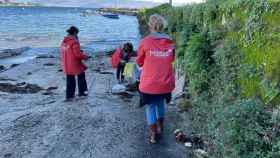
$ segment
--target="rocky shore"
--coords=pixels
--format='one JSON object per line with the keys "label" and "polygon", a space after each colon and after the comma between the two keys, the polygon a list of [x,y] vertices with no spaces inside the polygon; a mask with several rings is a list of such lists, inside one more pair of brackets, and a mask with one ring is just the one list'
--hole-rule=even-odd
{"label": "rocky shore", "polygon": [[61,70],[59,58],[52,56],[41,56],[0,73],[0,157],[7,157],[11,158],[22,157],[27,157],[31,158],[44,157],[58,158],[63,157],[94,157],[105,158],[113,156],[116,157],[133,157],[137,158],[148,157],[159,157],[188,158],[190,153],[184,146],[176,143],[173,134],[173,130],[182,126],[180,120],[185,119],[178,115],[178,107],[169,105],[167,114],[168,120],[166,127],[165,139],[159,145],[151,146],[147,143],[148,131],[144,118],[144,109],[138,108],[138,94],[134,91],[129,92],[129,95],[115,95],[111,93],[111,88],[116,82],[114,78],[114,72],[111,68],[109,62],[109,56],[105,54],[95,56],[85,63],[88,65],[87,78],[90,96],[84,99],[78,98],[72,103],[67,103],[63,102],[65,93],[65,78]]}

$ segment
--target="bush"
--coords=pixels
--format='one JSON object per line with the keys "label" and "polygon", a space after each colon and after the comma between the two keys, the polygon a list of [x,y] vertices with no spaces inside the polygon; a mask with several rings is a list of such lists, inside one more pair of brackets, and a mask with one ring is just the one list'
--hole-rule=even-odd
{"label": "bush", "polygon": [[280,9],[279,11],[280,2],[275,0],[209,0],[205,3],[188,5],[184,7],[177,7],[173,8],[168,5],[164,5],[153,9],[146,10],[140,14],[140,24],[145,24],[149,15],[155,13],[163,14],[168,20],[169,26],[166,32],[170,34],[176,42],[176,65],[179,70],[184,69],[188,84],[188,90],[192,107],[194,130],[209,142],[208,150],[213,158],[273,158],[280,157],[280,121],[279,117],[273,117],[272,110],[280,106],[280,56],[279,52],[280,48]]}

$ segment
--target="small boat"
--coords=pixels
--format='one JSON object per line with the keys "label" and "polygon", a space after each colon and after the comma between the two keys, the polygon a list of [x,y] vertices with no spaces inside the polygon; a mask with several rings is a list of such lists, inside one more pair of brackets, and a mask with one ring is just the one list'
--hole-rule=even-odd
{"label": "small boat", "polygon": [[101,15],[108,18],[115,19],[119,19],[119,15],[118,14],[108,13],[102,13]]}

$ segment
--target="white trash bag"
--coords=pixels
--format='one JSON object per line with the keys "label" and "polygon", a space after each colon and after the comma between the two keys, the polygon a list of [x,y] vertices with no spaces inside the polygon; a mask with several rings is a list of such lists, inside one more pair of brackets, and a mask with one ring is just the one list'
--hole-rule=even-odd
{"label": "white trash bag", "polygon": [[126,87],[124,85],[120,84],[117,84],[113,86],[112,89],[112,93],[115,94],[124,93],[126,91]]}

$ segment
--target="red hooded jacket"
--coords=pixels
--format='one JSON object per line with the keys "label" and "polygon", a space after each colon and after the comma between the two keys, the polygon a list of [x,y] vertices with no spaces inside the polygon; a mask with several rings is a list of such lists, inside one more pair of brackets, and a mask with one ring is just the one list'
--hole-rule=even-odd
{"label": "red hooded jacket", "polygon": [[[113,68],[117,68],[120,62],[124,57],[123,58],[122,48],[117,48],[112,57],[111,58],[111,63]],[[127,55],[127,59],[123,59],[125,60],[129,60],[131,58],[132,54],[133,53],[128,53]]]}
{"label": "red hooded jacket", "polygon": [[78,40],[74,37],[72,36],[68,36],[66,37],[65,37],[62,43],[60,48],[61,54],[61,62],[63,70],[66,75],[78,75],[85,71],[86,70],[86,66],[83,64],[82,60],[84,60],[88,58],[86,55],[81,52],[80,48],[80,44]]}
{"label": "red hooded jacket", "polygon": [[142,73],[140,79],[140,83],[139,88],[141,92],[149,94],[164,94],[169,93],[173,91],[175,87],[175,77],[173,68],[172,64],[175,59],[175,50],[174,43],[168,35],[157,33],[153,33],[142,40],[138,49],[138,55],[136,61],[141,68],[142,66]]}

